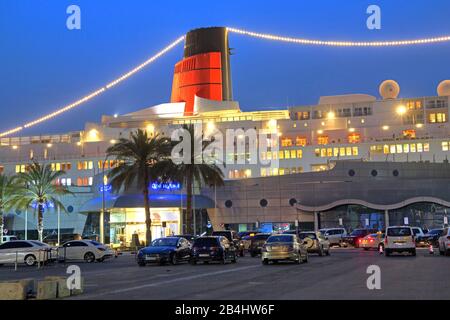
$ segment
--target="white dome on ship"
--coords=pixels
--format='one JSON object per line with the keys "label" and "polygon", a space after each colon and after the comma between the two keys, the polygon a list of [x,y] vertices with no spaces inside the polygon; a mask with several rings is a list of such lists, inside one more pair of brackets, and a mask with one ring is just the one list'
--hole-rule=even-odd
{"label": "white dome on ship", "polygon": [[396,81],[392,80],[385,80],[380,84],[379,88],[379,92],[383,99],[396,99],[398,96],[400,92],[400,87],[398,83]]}
{"label": "white dome on ship", "polygon": [[450,96],[450,80],[445,80],[441,82],[440,82],[437,88],[437,92],[439,96]]}

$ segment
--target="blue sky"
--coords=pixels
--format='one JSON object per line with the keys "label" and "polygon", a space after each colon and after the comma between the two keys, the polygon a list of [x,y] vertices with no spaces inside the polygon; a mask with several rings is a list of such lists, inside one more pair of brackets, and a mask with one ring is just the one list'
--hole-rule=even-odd
{"label": "blue sky", "polygon": [[[450,1],[375,0],[257,1],[230,0],[226,1],[96,0],[0,0],[0,131],[12,128],[56,109],[103,85],[143,61],[173,40],[193,28],[211,26],[228,26],[283,35],[332,40],[385,40],[450,35]],[[401,97],[435,95],[437,84],[444,79],[450,79],[450,43],[425,46],[398,48],[328,48],[279,43],[231,35],[229,44],[236,50],[232,60],[233,97],[240,102],[242,110],[255,110],[316,103],[320,95],[363,93],[378,95],[378,85],[384,79],[393,78],[401,84]],[[136,76],[88,103],[51,121],[24,131],[24,135],[63,132],[82,129],[85,122],[98,122],[102,114],[125,113],[170,100],[173,65],[182,58],[182,45],[174,50]],[[366,26],[366,8],[371,4],[380,5],[382,12],[382,30],[368,30]],[[66,9],[71,3],[81,7],[81,30],[69,31],[66,27]]]}

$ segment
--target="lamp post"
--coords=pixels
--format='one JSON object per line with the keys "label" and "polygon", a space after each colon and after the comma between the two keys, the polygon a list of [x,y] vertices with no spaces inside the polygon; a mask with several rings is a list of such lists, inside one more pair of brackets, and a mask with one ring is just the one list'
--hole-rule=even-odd
{"label": "lamp post", "polygon": [[104,175],[105,165],[107,160],[109,156],[110,155],[107,155],[104,160],[102,164],[102,209],[100,213],[99,225],[100,233],[100,242],[104,244],[105,239],[104,230],[104,214],[106,209],[105,208],[105,191],[107,183],[107,179],[105,179],[105,173]]}

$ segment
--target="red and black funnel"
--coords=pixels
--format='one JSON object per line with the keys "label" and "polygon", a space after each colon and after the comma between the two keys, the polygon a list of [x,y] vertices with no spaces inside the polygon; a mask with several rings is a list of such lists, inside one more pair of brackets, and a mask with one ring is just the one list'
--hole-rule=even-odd
{"label": "red and black funnel", "polygon": [[230,57],[227,28],[221,27],[212,27],[192,30],[186,36],[184,51],[184,59],[175,65],[171,102],[186,102],[185,115],[193,115],[194,99],[196,95],[206,99],[221,101],[228,101],[232,100],[232,91],[230,67]]}

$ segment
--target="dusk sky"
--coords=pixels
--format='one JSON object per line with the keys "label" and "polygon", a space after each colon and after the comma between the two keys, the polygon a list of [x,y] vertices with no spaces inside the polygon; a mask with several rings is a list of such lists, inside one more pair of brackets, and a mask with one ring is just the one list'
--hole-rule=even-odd
{"label": "dusk sky", "polygon": [[[226,1],[98,0],[0,0],[0,131],[10,129],[53,111],[97,89],[143,61],[192,28],[215,26],[227,26],[262,32],[315,39],[365,41],[406,39],[450,35],[450,1],[377,0],[305,1],[253,1],[231,0]],[[291,105],[316,104],[320,96],[353,93],[366,93],[378,96],[378,86],[384,79],[397,79],[401,87],[400,97],[436,95],[436,86],[441,80],[450,79],[450,43],[394,48],[330,48],[294,45],[230,34],[230,45],[235,50],[231,60],[234,97],[245,111],[281,108]],[[92,101],[61,116],[19,133],[23,135],[69,132],[83,129],[85,122],[99,122],[102,114],[127,113],[153,105],[169,101],[174,64],[183,57],[181,45],[143,71]],[[369,30],[366,25],[366,9],[371,4],[380,5],[382,12],[382,30]],[[81,7],[81,30],[67,30],[66,25],[66,9],[71,3]]]}

